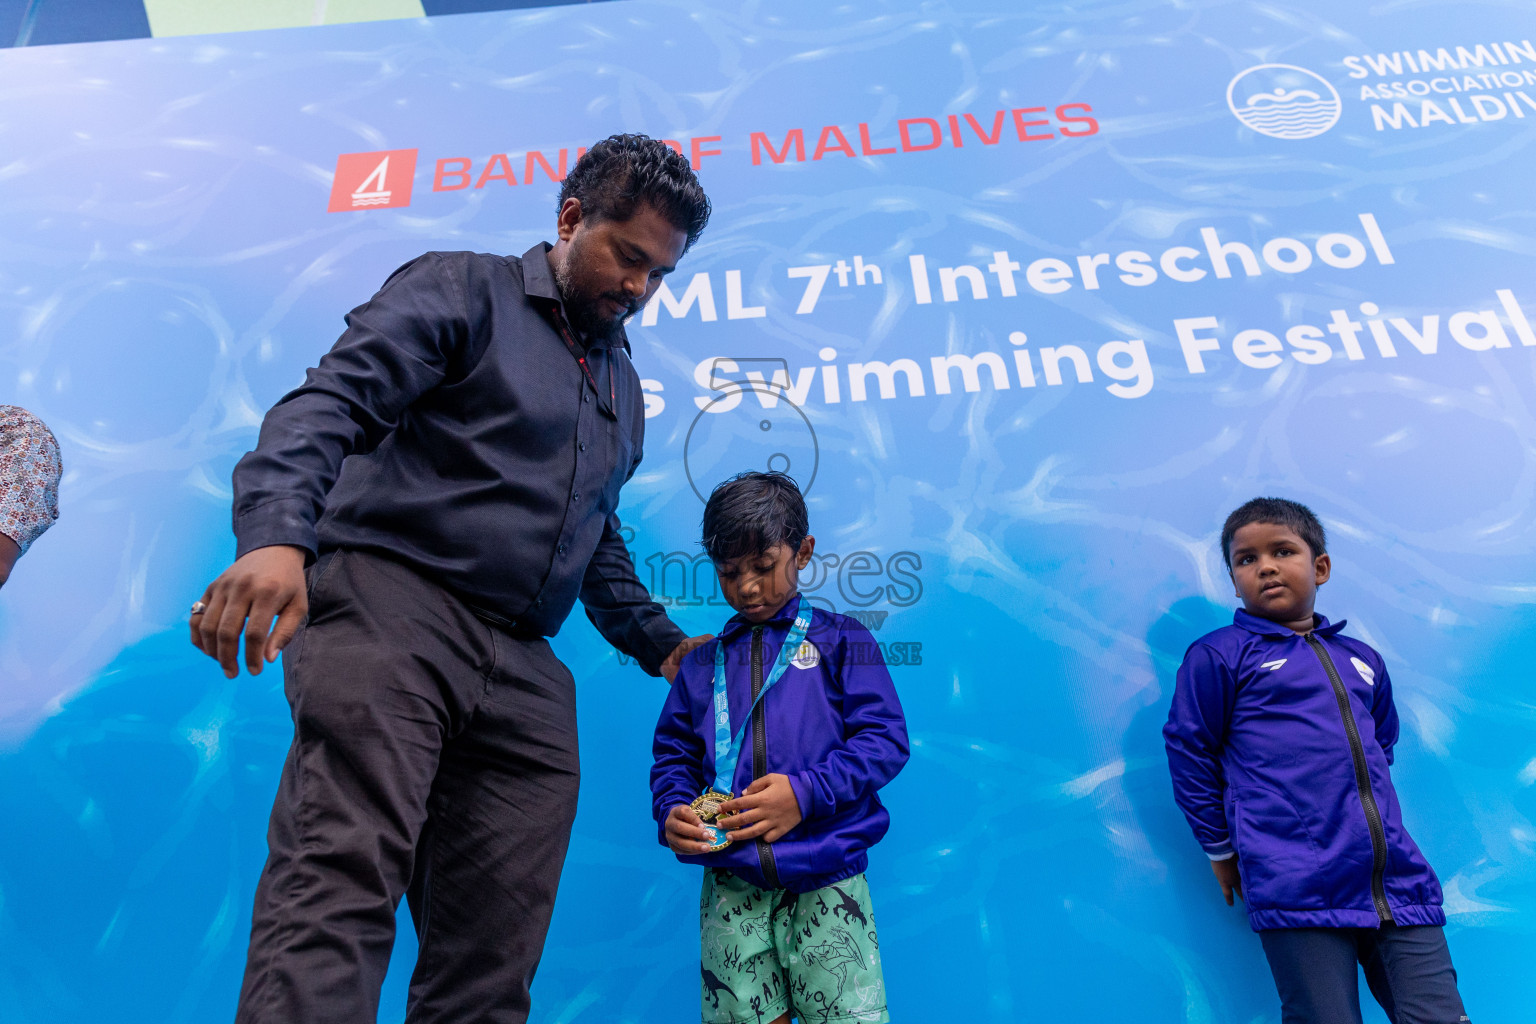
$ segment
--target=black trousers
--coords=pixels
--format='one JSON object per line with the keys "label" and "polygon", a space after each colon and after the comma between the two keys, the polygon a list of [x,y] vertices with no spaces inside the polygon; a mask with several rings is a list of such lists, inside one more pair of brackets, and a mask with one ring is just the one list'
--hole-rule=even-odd
{"label": "black trousers", "polygon": [[1312,928],[1263,930],[1259,933],[1282,1001],[1282,1024],[1361,1024],[1359,997],[1357,963],[1363,968],[1369,988],[1393,1024],[1462,1024],[1467,1021],[1443,929],[1437,926],[1384,927],[1376,928]]}
{"label": "black trousers", "polygon": [[527,1018],[531,982],[541,955],[576,809],[579,773],[573,677],[542,639],[520,639],[481,621],[454,597],[402,565],[376,555],[346,551],[325,556],[311,568],[309,617],[284,654],[285,685],[295,727],[268,829],[269,855],[258,885],[237,1024],[373,1024],[394,938],[396,908],[406,894],[421,947],[408,998],[408,1022],[521,1024]]}

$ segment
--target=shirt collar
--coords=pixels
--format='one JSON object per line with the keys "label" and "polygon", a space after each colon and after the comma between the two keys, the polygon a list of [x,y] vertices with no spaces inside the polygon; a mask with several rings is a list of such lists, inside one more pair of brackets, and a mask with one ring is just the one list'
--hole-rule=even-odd
{"label": "shirt collar", "polygon": [[[569,321],[548,257],[552,247],[549,243],[541,241],[522,255],[524,293],[532,299],[539,300],[538,305],[546,307],[552,304],[559,307]],[[622,347],[626,353],[631,352],[626,332],[621,327],[615,338],[608,343],[608,347]]]}
{"label": "shirt collar", "polygon": [[722,643],[727,642],[750,630],[756,625],[787,628],[794,620],[800,594],[796,593],[773,617],[763,623],[755,624],[747,621],[739,614],[733,616],[721,630],[719,635]]}
{"label": "shirt collar", "polygon": [[[1234,614],[1234,625],[1253,633],[1272,638],[1284,639],[1299,636],[1289,629],[1275,622],[1252,614],[1239,607]],[[1336,623],[1332,623],[1323,615],[1314,612],[1314,626],[1312,632],[1324,636],[1330,636],[1338,632],[1347,624],[1347,620],[1340,620]]]}

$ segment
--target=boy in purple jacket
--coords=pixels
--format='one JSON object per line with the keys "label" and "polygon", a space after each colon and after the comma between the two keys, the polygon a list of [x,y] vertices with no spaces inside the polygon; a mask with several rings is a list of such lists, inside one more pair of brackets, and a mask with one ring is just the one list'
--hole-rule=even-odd
{"label": "boy in purple jacket", "polygon": [[1467,1021],[1443,932],[1442,894],[1436,876],[1405,829],[1389,772],[1399,728],[1388,673],[1378,653],[1313,611],[1317,588],[1331,577],[1324,530],[1310,509],[1291,500],[1258,497],[1232,512],[1222,530],[1221,548],[1242,607],[1232,625],[1206,635],[1191,645],[1180,668],[1164,737],[1177,800],[1207,856],[1229,906],[1234,892],[1245,900],[1252,928],[1258,931],[1281,997],[1283,1024],[1361,1022],[1356,963],[1362,965],[1372,993],[1394,1024],[1456,1024]]}
{"label": "boy in purple jacket", "polygon": [[864,873],[868,849],[886,833],[890,819],[876,794],[908,760],[908,740],[902,711],[879,648],[867,630],[852,618],[816,609],[798,591],[798,573],[808,565],[814,549],[804,500],[792,479],[780,473],[744,473],[715,488],[703,517],[704,547],[714,564],[725,600],[737,611],[715,639],[685,656],[656,727],[651,783],[660,838],[684,862],[706,866],[700,906],[703,1018],[704,1024],[801,1021],[888,1022],[878,940]]}

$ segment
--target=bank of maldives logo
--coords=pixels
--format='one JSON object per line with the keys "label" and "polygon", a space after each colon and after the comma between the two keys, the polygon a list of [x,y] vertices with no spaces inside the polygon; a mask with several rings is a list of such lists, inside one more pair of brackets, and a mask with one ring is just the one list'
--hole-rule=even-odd
{"label": "bank of maldives logo", "polygon": [[403,207],[410,204],[417,149],[400,150],[345,154],[339,155],[327,212]]}
{"label": "bank of maldives logo", "polygon": [[1289,140],[1312,138],[1329,130],[1339,119],[1342,109],[1341,97],[1329,82],[1309,70],[1291,65],[1270,63],[1249,68],[1232,79],[1227,90],[1227,102],[1232,112],[1244,125],[1264,135]]}

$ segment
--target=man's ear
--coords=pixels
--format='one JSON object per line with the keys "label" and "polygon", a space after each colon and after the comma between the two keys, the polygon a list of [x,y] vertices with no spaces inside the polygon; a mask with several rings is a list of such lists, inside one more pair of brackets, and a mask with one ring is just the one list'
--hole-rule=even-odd
{"label": "man's ear", "polygon": [[1331,558],[1326,552],[1315,557],[1314,565],[1315,573],[1315,585],[1320,586],[1329,580],[1331,573]]}
{"label": "man's ear", "polygon": [[796,564],[798,569],[802,570],[806,568],[814,553],[815,543],[815,537],[808,535],[802,542],[796,554]]}
{"label": "man's ear", "polygon": [[569,197],[562,204],[557,217],[557,237],[563,241],[569,241],[574,234],[583,217],[583,213],[580,200],[574,197]]}

